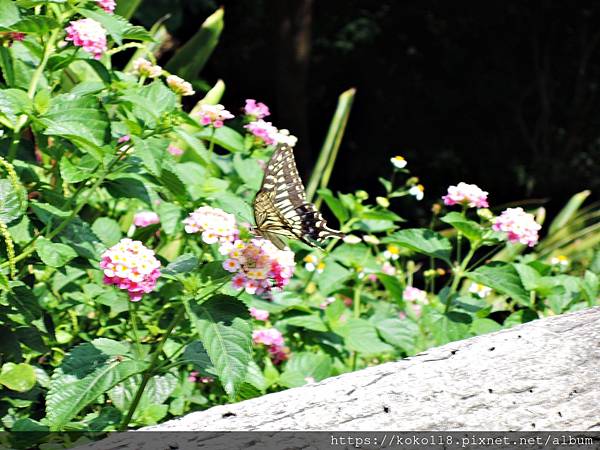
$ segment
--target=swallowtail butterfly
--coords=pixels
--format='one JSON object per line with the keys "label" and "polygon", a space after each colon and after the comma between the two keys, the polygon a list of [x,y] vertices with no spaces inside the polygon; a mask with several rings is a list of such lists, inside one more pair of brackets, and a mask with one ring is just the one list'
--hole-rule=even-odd
{"label": "swallowtail butterfly", "polygon": [[262,185],[254,200],[254,214],[256,226],[253,230],[256,234],[268,239],[280,249],[286,248],[281,236],[300,240],[314,247],[322,242],[327,238],[334,237],[343,238],[345,234],[327,227],[326,222],[315,206],[306,200],[304,187],[296,166],[292,148],[284,144],[279,144],[275,150],[265,169]]}

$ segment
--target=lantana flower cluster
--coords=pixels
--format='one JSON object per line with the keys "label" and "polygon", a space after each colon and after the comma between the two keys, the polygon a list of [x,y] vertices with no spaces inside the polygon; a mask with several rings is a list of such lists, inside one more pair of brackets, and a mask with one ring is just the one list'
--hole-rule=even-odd
{"label": "lantana flower cluster", "polygon": [[487,198],[488,196],[488,192],[484,191],[474,184],[468,184],[461,181],[458,185],[449,187],[446,195],[442,197],[444,204],[450,206],[459,204],[468,207],[485,208],[489,207]]}
{"label": "lantana flower cluster", "polygon": [[224,125],[224,121],[229,119],[233,119],[234,115],[224,108],[224,106],[220,104],[213,105],[205,104],[201,104],[198,113],[199,118],[200,116],[200,122],[203,126],[211,125],[216,128],[220,128]]}
{"label": "lantana flower cluster", "polygon": [[114,0],[97,0],[96,2],[102,9],[108,13],[113,13],[116,7],[116,1]]}
{"label": "lantana flower cluster", "polygon": [[222,254],[227,254],[228,258],[222,263],[225,270],[237,274],[232,278],[233,287],[237,289],[245,289],[246,293],[262,295],[268,297],[273,289],[281,289],[288,284],[294,272],[295,266],[294,253],[289,250],[280,250],[269,241],[264,239],[255,238],[247,242],[237,240],[231,244],[222,245],[220,250]]}
{"label": "lantana flower cluster", "polygon": [[136,213],[133,219],[133,224],[137,227],[145,227],[154,224],[160,223],[160,219],[157,213],[150,211],[141,211],[143,212]]}
{"label": "lantana flower cluster", "polygon": [[133,66],[134,72],[144,77],[149,78],[157,78],[161,76],[163,70],[162,67],[153,64],[149,61],[143,58],[139,58],[134,61]]}
{"label": "lantana flower cluster", "polygon": [[275,328],[270,328],[266,329],[254,330],[252,336],[253,342],[256,344],[261,344],[266,346],[272,360],[274,364],[278,364],[288,359],[288,351],[284,344],[284,338],[280,331]]}
{"label": "lantana flower cluster", "polygon": [[502,212],[500,216],[496,217],[493,221],[492,229],[498,231],[506,233],[509,241],[513,243],[520,243],[532,247],[538,242],[539,237],[538,232],[542,226],[536,222],[533,215],[524,211],[521,207],[516,208],[509,208]]}
{"label": "lantana flower cluster", "polygon": [[267,145],[286,144],[291,147],[295,146],[297,142],[297,138],[289,133],[289,131],[285,129],[277,129],[271,122],[267,122],[261,119],[245,124],[244,128],[248,129],[252,134]]}
{"label": "lantana flower cluster", "polygon": [[155,256],[154,251],[147,248],[139,241],[135,241],[128,238],[124,238],[118,243],[104,252],[101,257],[100,267],[104,273],[104,283],[117,286],[120,289],[127,290],[132,301],[139,301],[144,294],[152,292],[156,285],[157,280],[160,276],[160,262]]}
{"label": "lantana flower cluster", "polygon": [[244,112],[246,115],[251,116],[255,120],[262,119],[265,117],[270,115],[270,112],[268,106],[261,102],[258,102],[254,99],[246,99],[245,103]]}
{"label": "lantana flower cluster", "polygon": [[67,34],[65,40],[73,42],[73,45],[81,47],[96,59],[100,59],[103,54],[107,49],[106,31],[99,22],[89,18],[86,18],[75,21],[71,21],[69,26],[65,30]]}
{"label": "lantana flower cluster", "polygon": [[270,315],[268,311],[260,309],[254,307],[249,308],[250,316],[257,320],[262,321],[266,321],[268,320]]}
{"label": "lantana flower cluster", "polygon": [[222,244],[231,243],[237,239],[239,232],[236,223],[235,216],[220,209],[207,206],[202,206],[191,213],[183,222],[186,233],[201,233],[202,239],[206,244],[213,244],[218,242]]}
{"label": "lantana flower cluster", "polygon": [[403,292],[403,296],[404,300],[410,304],[415,315],[418,317],[421,315],[423,305],[429,304],[426,291],[411,286],[407,286]]}
{"label": "lantana flower cluster", "polygon": [[166,78],[166,82],[170,89],[179,95],[184,96],[190,96],[196,94],[191,84],[180,77],[176,75],[170,75]]}

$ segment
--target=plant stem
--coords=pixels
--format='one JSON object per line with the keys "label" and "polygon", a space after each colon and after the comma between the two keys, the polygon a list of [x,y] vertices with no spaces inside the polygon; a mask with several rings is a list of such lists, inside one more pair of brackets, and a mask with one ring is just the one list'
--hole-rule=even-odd
{"label": "plant stem", "polygon": [[[27,94],[30,99],[34,98],[39,82],[51,54],[54,49],[54,44],[58,36],[60,29],[53,30],[45,44],[42,57],[38,66],[34,72],[31,78]],[[19,117],[15,126],[11,143],[7,153],[7,159],[10,163],[15,158],[22,128],[27,123],[27,115],[24,114]]]}
{"label": "plant stem", "polygon": [[[362,286],[363,288],[362,282],[359,282],[355,288],[354,292],[353,303],[353,316],[356,320],[360,318],[361,308],[360,302],[361,298]],[[356,370],[358,356],[358,352],[354,351],[352,353],[352,364],[351,362],[352,371]]]}
{"label": "plant stem", "polygon": [[131,321],[133,336],[138,355],[137,355],[140,359],[143,355],[137,324],[137,303],[130,301],[128,301],[129,310]]}
{"label": "plant stem", "polygon": [[455,269],[454,276],[450,289],[448,300],[446,303],[445,313],[448,313],[451,303],[450,296],[456,292],[458,286],[464,275],[466,268],[473,257],[478,246],[475,242],[471,246],[469,251],[461,263],[459,267]]}
{"label": "plant stem", "polygon": [[135,412],[148,383],[154,373],[154,369],[159,359],[165,344],[172,332],[183,317],[185,312],[184,306],[182,305],[174,317],[154,352],[150,365],[144,372],[141,384],[138,389],[127,414],[120,426],[118,431],[122,431],[126,430]]}

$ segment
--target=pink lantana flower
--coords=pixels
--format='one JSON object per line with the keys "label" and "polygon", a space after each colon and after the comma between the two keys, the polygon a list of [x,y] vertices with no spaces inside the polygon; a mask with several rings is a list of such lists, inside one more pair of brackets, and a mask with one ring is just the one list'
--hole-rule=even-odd
{"label": "pink lantana flower", "polygon": [[280,331],[275,328],[268,328],[270,329],[254,330],[252,334],[252,339],[255,344],[261,344],[266,346],[272,360],[274,364],[278,364],[288,359],[288,350],[284,345],[284,339]]}
{"label": "pink lantana flower", "polygon": [[236,223],[235,216],[220,209],[207,206],[202,206],[191,213],[183,222],[187,233],[201,233],[203,241],[208,244],[213,244],[218,242],[222,244],[231,243],[236,240],[239,233]]}
{"label": "pink lantana flower", "polygon": [[460,182],[458,185],[449,187],[446,195],[442,197],[444,204],[449,206],[458,204],[469,207],[484,208],[488,208],[488,192],[481,190],[477,185]]}
{"label": "pink lantana flower", "polygon": [[114,285],[123,290],[127,290],[132,301],[139,301],[144,294],[152,292],[156,285],[157,280],[160,276],[160,264],[153,251],[147,248],[139,241],[134,241],[128,238],[124,238],[118,243],[104,252],[101,257],[100,268],[104,270],[104,283]]}
{"label": "pink lantana flower", "polygon": [[261,119],[258,119],[243,126],[251,133],[266,145],[272,145],[281,143],[289,145],[291,147],[295,146],[297,142],[297,138],[289,133],[289,131],[285,129],[278,130],[271,122],[267,122]]}
{"label": "pink lantana flower", "polygon": [[102,9],[108,13],[113,13],[116,7],[116,1],[114,0],[96,0],[96,2]]}
{"label": "pink lantana flower", "polygon": [[224,106],[219,104],[215,105],[201,104],[198,113],[199,118],[200,116],[200,123],[205,126],[211,125],[216,128],[219,128],[223,126],[225,120],[233,119],[234,115],[224,108]]}
{"label": "pink lantana flower", "polygon": [[236,274],[232,280],[233,287],[237,289],[245,289],[246,293],[262,295],[268,297],[273,289],[281,289],[287,285],[294,272],[295,266],[294,253],[289,250],[278,250],[270,241],[256,238],[246,242],[237,239],[233,244],[222,246],[221,253],[227,254],[228,258],[223,264],[224,269]]}
{"label": "pink lantana flower", "polygon": [[133,64],[133,68],[134,72],[142,76],[149,78],[156,78],[162,75],[162,67],[153,64],[149,61],[143,58],[137,58]]}
{"label": "pink lantana flower", "polygon": [[411,286],[407,286],[403,293],[403,297],[405,301],[414,302],[427,303],[428,301],[426,292],[420,289]]}
{"label": "pink lantana flower", "polygon": [[255,319],[261,321],[267,321],[269,318],[269,312],[265,310],[258,309],[254,307],[251,307],[249,311],[250,311],[250,315]]}
{"label": "pink lantana flower", "polygon": [[506,233],[508,240],[513,243],[520,243],[532,247],[538,242],[539,238],[538,233],[542,226],[536,222],[533,215],[525,212],[521,207],[516,208],[509,208],[502,212],[500,216],[496,217],[493,221],[492,229],[498,231]]}
{"label": "pink lantana flower", "polygon": [[183,154],[184,152],[182,149],[176,146],[171,144],[167,149],[170,154],[174,156],[179,156]]}
{"label": "pink lantana flower", "polygon": [[65,40],[73,42],[73,45],[81,47],[96,59],[100,59],[103,54],[107,49],[106,31],[99,22],[92,19],[87,18],[75,21],[71,21],[69,26],[65,30],[67,34]]}
{"label": "pink lantana flower", "polygon": [[264,103],[260,102],[257,103],[255,99],[246,99],[244,110],[245,114],[253,117],[256,119],[262,119],[270,114],[269,108]]}
{"label": "pink lantana flower", "polygon": [[160,219],[157,213],[150,211],[141,211],[143,212],[136,213],[133,220],[133,224],[137,227],[145,227],[154,224],[160,223]]}

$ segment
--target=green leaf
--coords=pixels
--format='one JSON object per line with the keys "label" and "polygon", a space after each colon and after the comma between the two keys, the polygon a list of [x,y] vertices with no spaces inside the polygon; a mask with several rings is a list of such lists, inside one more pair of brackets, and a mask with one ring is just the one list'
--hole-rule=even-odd
{"label": "green leaf", "polygon": [[95,175],[99,164],[97,160],[90,155],[85,155],[74,165],[69,158],[65,156],[61,159],[60,166],[60,170],[63,180],[69,183],[77,183],[88,179]]}
{"label": "green leaf", "polygon": [[86,9],[79,9],[78,11],[83,15],[97,21],[105,28],[108,33],[115,41],[118,45],[122,45],[123,39],[130,39],[146,41],[152,40],[151,35],[141,27],[132,25],[124,18],[115,14],[111,14],[99,9],[92,10]]}
{"label": "green leaf", "polygon": [[165,232],[169,236],[173,236],[179,231],[181,227],[182,213],[182,209],[177,205],[173,203],[163,202],[156,206],[156,211],[159,216],[160,220],[161,227]]}
{"label": "green leaf", "polygon": [[538,319],[538,314],[534,311],[528,308],[522,309],[513,313],[507,318],[505,320],[503,324],[504,328],[509,328],[513,326],[521,324]]}
{"label": "green leaf", "polygon": [[52,377],[49,390],[46,399],[46,421],[52,430],[60,430],[85,407],[119,383],[135,374],[140,373],[147,368],[148,363],[129,359],[118,355],[108,355],[94,345],[95,341],[76,346],[65,358],[60,367],[56,369]]}
{"label": "green leaf", "polygon": [[206,128],[199,133],[197,137],[211,141],[225,149],[231,152],[238,152],[244,150],[244,137],[239,133],[233,129],[226,126],[214,129],[212,128]]}
{"label": "green leaf", "polygon": [[119,224],[115,220],[105,217],[101,217],[96,220],[92,226],[92,230],[98,237],[107,247],[111,247],[117,243],[121,240],[122,235]]}
{"label": "green leaf", "polygon": [[469,336],[469,331],[472,318],[468,314],[459,312],[450,312],[446,314],[442,314],[435,310],[429,309],[426,318],[427,324],[432,333],[436,345],[442,345],[451,342],[463,339]]}
{"label": "green leaf", "polygon": [[21,114],[31,112],[32,106],[31,101],[24,90],[18,89],[2,89],[0,92],[0,113],[4,114],[13,127],[14,128],[17,118]]}
{"label": "green leaf", "polygon": [[401,319],[392,317],[376,322],[376,327],[379,334],[384,341],[403,350],[408,354],[414,353],[416,346],[416,340],[419,334],[419,330],[417,324],[411,320],[407,319]]}
{"label": "green leaf", "polygon": [[162,163],[167,153],[167,149],[169,144],[169,140],[161,137],[154,136],[146,139],[141,139],[134,137],[133,140],[136,156],[140,157],[147,170],[152,174],[158,177],[161,175],[162,167]]}
{"label": "green leaf", "polygon": [[452,248],[449,240],[439,234],[428,229],[417,228],[415,229],[409,229],[401,230],[382,240],[383,243],[392,243],[402,247],[407,248],[415,252],[424,254],[432,257],[441,259],[450,264],[450,256]]}
{"label": "green leaf", "polygon": [[240,197],[228,191],[221,191],[211,195],[215,200],[217,206],[227,212],[232,213],[236,216],[238,220],[242,222],[253,223],[254,221],[253,212],[251,206]]}
{"label": "green leaf", "polygon": [[258,163],[257,160],[251,158],[243,159],[240,154],[236,154],[233,159],[233,164],[236,171],[240,177],[248,187],[254,191],[258,191],[261,185],[263,176],[263,172]]}
{"label": "green leaf", "polygon": [[218,43],[224,24],[223,18],[224,14],[223,8],[219,8],[204,21],[200,28],[175,54],[168,62],[166,66],[167,70],[189,80],[194,80],[205,65]]}
{"label": "green leaf", "polygon": [[20,15],[19,10],[16,4],[13,0],[0,0],[0,26],[4,27],[12,25],[20,20]]}
{"label": "green leaf", "polygon": [[393,347],[385,343],[379,338],[376,327],[369,322],[363,319],[350,318],[348,322],[337,330],[338,334],[343,336],[348,349],[358,352],[366,356],[371,355],[377,355],[383,353],[388,353],[393,351]]}
{"label": "green leaf", "polygon": [[473,271],[465,274],[466,277],[480,284],[490,287],[497,292],[504,294],[521,304],[527,306],[530,302],[529,295],[523,286],[519,275],[514,267],[510,264],[499,262],[495,262],[480,267]]}
{"label": "green leaf", "polygon": [[475,318],[471,324],[470,330],[473,334],[478,335],[486,334],[492,332],[498,331],[502,329],[502,325],[498,324],[496,321],[486,318]]}
{"label": "green leaf", "polygon": [[320,381],[330,376],[332,371],[332,367],[331,358],[327,355],[322,353],[300,352],[298,353],[293,353],[290,359],[287,363],[284,371],[279,378],[279,384],[289,388],[301,386],[307,384],[311,379],[315,381]]}
{"label": "green leaf", "polygon": [[402,285],[397,277],[381,273],[377,273],[377,277],[381,282],[384,286],[387,292],[394,301],[400,306],[404,305],[404,290]]}
{"label": "green leaf", "polygon": [[340,224],[345,223],[349,218],[349,214],[347,210],[339,199],[337,199],[329,189],[319,189],[318,192],[319,196],[323,199],[329,208],[335,216]]}
{"label": "green leaf", "polygon": [[64,137],[75,144],[84,143],[89,145],[82,150],[90,150],[89,146],[102,146],[109,136],[109,123],[107,115],[97,99],[92,96],[78,96],[71,94],[62,94],[53,98],[49,111],[41,117],[40,122],[46,127],[44,134]]}
{"label": "green leaf", "polygon": [[542,276],[536,269],[529,265],[520,263],[514,263],[513,266],[516,270],[519,275],[521,281],[524,288],[529,291],[537,289],[540,285]]}
{"label": "green leaf", "polygon": [[267,379],[264,375],[261,369],[255,361],[253,359],[249,362],[247,374],[245,382],[250,384],[260,391],[263,394],[270,385]]}
{"label": "green leaf", "polygon": [[8,26],[0,26],[0,31],[7,32],[21,32],[29,34],[34,34],[41,35],[45,34],[59,26],[58,22],[54,18],[47,16],[35,16],[32,15],[24,17],[20,20]]}
{"label": "green leaf", "polygon": [[173,112],[177,105],[177,95],[167,87],[160,81],[156,80],[149,84],[144,86],[131,88],[123,91],[122,100],[132,103],[132,111],[135,117],[143,121],[146,125],[154,127],[159,119],[163,114]]}
{"label": "green leaf", "polygon": [[163,160],[163,169],[160,178],[161,183],[173,194],[175,198],[181,202],[188,200],[187,191],[186,187],[182,180],[177,173],[166,168]]}
{"label": "green leaf", "polygon": [[[177,386],[178,382],[176,377],[171,374],[164,375],[154,375],[149,381],[141,397],[133,417],[133,421],[137,424],[142,425],[149,425],[154,424],[161,420],[167,414],[167,406],[163,405],[173,392]],[[135,375],[120,383],[108,391],[108,395],[111,400],[113,405],[119,410],[124,413],[128,411],[141,382],[142,375]]]}
{"label": "green leaf", "polygon": [[19,218],[23,215],[23,207],[26,205],[21,205],[21,199],[19,193],[14,188],[9,179],[0,179],[0,219],[4,224],[8,224]]}
{"label": "green leaf", "polygon": [[468,219],[458,212],[451,212],[440,218],[440,220],[452,226],[466,237],[472,242],[477,242],[481,241],[483,237],[484,229],[476,222]]}
{"label": "green leaf", "polygon": [[181,273],[188,273],[192,272],[198,268],[199,262],[198,258],[194,255],[190,253],[179,256],[167,266],[163,271],[163,273],[171,275],[175,275]]}
{"label": "green leaf", "polygon": [[183,360],[188,361],[193,365],[195,369],[199,371],[203,374],[210,373],[214,373],[214,369],[212,368],[212,364],[209,356],[201,341],[194,341],[187,345],[183,353],[182,358]]}
{"label": "green leaf", "polygon": [[74,258],[77,257],[77,253],[69,246],[64,244],[54,243],[47,239],[41,237],[36,240],[35,245],[36,251],[43,263],[51,267],[61,267]]}
{"label": "green leaf", "polygon": [[190,306],[191,319],[210,358],[223,387],[230,398],[235,398],[238,389],[245,379],[247,370],[247,366],[251,358],[252,351],[251,328],[249,322],[249,312],[244,303],[234,297],[219,294],[200,304],[194,304]]}
{"label": "green leaf", "polygon": [[36,377],[33,366],[23,363],[17,364],[10,362],[3,364],[0,374],[0,385],[3,385],[9,389],[19,392],[26,392],[33,388],[36,382]]}
{"label": "green leaf", "polygon": [[343,283],[352,276],[352,272],[336,262],[330,261],[332,262],[327,262],[325,268],[322,273],[317,276],[317,284],[319,289],[323,295],[327,295],[343,287]]}
{"label": "green leaf", "polygon": [[588,269],[585,273],[584,279],[581,281],[582,285],[582,291],[591,306],[595,304],[599,294],[600,284],[600,279],[597,274],[589,270]]}
{"label": "green leaf", "polygon": [[299,315],[292,317],[284,319],[282,322],[288,325],[299,327],[315,331],[323,332],[327,332],[328,330],[327,326],[324,323],[318,316],[311,314],[306,315]]}
{"label": "green leaf", "polygon": [[119,0],[115,12],[117,15],[130,19],[138,8],[142,1],[143,0]]}

